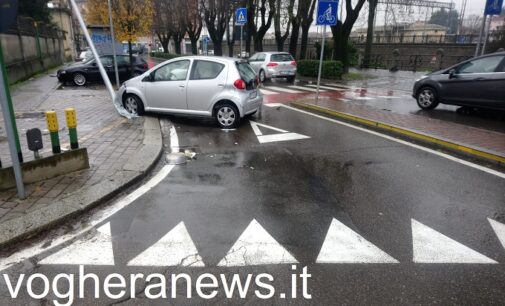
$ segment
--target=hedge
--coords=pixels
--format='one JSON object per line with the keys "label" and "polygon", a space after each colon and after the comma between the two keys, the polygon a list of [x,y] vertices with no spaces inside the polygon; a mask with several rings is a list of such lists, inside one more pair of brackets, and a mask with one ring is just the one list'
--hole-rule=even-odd
{"label": "hedge", "polygon": [[151,56],[154,57],[166,59],[168,60],[176,58],[181,56],[181,55],[165,53],[161,52],[151,52]]}
{"label": "hedge", "polygon": [[[322,78],[329,79],[338,79],[342,77],[343,71],[343,64],[339,61],[324,61],[322,69]],[[298,72],[301,76],[310,77],[318,77],[319,61],[315,60],[300,60],[297,65]]]}

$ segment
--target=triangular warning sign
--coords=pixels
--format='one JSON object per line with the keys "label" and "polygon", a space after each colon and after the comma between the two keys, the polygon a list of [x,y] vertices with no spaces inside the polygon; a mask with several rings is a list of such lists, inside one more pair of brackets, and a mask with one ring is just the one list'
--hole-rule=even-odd
{"label": "triangular warning sign", "polygon": [[[266,143],[297,140],[310,138],[311,137],[300,134],[294,133],[271,126],[264,124],[252,121],[250,121],[251,126],[260,143]],[[277,134],[263,135],[259,127],[269,129],[278,132]]]}
{"label": "triangular warning sign", "polygon": [[241,11],[239,15],[238,21],[241,22],[245,22],[245,17],[243,12]]}
{"label": "triangular warning sign", "polygon": [[281,245],[255,220],[252,221],[238,239],[226,255],[218,264],[218,266],[243,266],[298,263],[296,259]]}
{"label": "triangular warning sign", "polygon": [[128,266],[180,266],[203,267],[205,266],[200,255],[185,226],[184,222],[181,222],[158,241],[136,257],[128,262]]}
{"label": "triangular warning sign", "polygon": [[494,231],[501,243],[504,248],[505,248],[505,224],[503,224],[489,218],[488,219]]}
{"label": "triangular warning sign", "polygon": [[497,262],[479,253],[456,241],[413,219],[412,220],[413,256],[414,256],[413,261],[417,263],[443,263],[476,264],[497,264]]}
{"label": "triangular warning sign", "polygon": [[318,263],[398,263],[398,261],[365,239],[354,231],[337,220],[333,219],[330,226],[320,252],[316,261]]}
{"label": "triangular warning sign", "polygon": [[114,259],[111,235],[110,223],[107,223],[96,230],[98,231],[90,237],[81,238],[70,245],[51,255],[39,262],[42,265],[107,265],[114,266]]}

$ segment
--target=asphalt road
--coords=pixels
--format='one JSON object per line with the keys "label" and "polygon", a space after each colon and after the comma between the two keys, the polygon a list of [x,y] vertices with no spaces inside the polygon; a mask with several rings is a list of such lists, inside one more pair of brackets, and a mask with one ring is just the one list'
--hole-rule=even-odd
{"label": "asphalt road", "polygon": [[[81,263],[87,273],[96,273],[102,282],[111,272],[126,276],[126,295],[116,299],[107,298],[102,287],[96,300],[91,280],[87,280],[83,299],[77,299],[78,279],[74,283],[76,305],[100,305],[120,302],[125,305],[199,305],[206,304],[235,305],[430,305],[488,305],[505,303],[505,250],[500,241],[505,242],[505,178],[412,146],[285,107],[264,108],[261,119],[252,117],[253,125],[246,119],[237,130],[225,131],[217,129],[213,121],[193,118],[171,118],[178,135],[180,150],[197,153],[187,164],[177,166],[157,184],[153,184],[127,206],[97,224],[93,230],[74,237],[72,222],[64,230],[74,238],[63,245],[54,247],[54,237],[40,240],[46,251],[3,271],[16,280],[19,274],[43,273],[51,282],[58,273],[78,274]],[[137,281],[133,286],[137,297],[130,299],[130,273],[160,273],[168,278],[173,274],[187,273],[193,279],[192,296],[188,300],[184,282],[172,291],[173,282],[167,281],[167,298],[151,300],[145,293],[146,288],[162,282],[155,278],[151,282]],[[196,290],[195,280],[205,272],[216,276],[218,281],[217,296],[203,300]],[[252,274],[251,286],[243,299],[237,292],[228,299],[220,277],[231,280],[235,274],[244,280]],[[34,304],[27,291],[26,278],[15,301],[10,297],[3,278],[0,282],[1,305]],[[269,273],[275,280],[262,279],[276,291],[258,285],[256,276]],[[39,278],[32,283],[35,293],[43,292],[43,282]],[[63,280],[55,286],[63,292],[68,291],[68,285]],[[306,290],[300,275],[307,267]],[[271,298],[261,299],[261,294],[273,293]],[[47,297],[40,304],[50,303],[53,298]],[[291,285],[293,273],[298,285]],[[151,293],[160,291],[152,286]],[[202,293],[212,293],[208,287]]]}

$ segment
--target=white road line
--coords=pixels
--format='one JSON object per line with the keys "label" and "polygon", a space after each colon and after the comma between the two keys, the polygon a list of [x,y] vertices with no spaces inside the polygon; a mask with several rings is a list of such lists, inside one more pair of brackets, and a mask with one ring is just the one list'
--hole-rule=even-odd
{"label": "white road line", "polygon": [[272,91],[271,91],[264,89],[260,89],[260,92],[264,95],[276,95],[280,93]]}
{"label": "white road line", "polygon": [[287,93],[295,94],[304,93],[301,91],[293,90],[286,88],[274,86],[266,86],[264,87],[268,90],[272,90]]}
{"label": "white road line", "polygon": [[[345,89],[332,87],[326,86],[322,86],[321,84],[320,88],[322,89],[334,91],[345,91]],[[307,84],[309,85],[305,85],[307,86],[315,88],[317,88],[317,85]]]}
{"label": "white road line", "polygon": [[109,222],[97,229],[93,236],[89,237],[83,237],[64,248],[40,261],[39,264],[44,265],[89,265],[110,266],[114,266],[114,258],[110,226]]}
{"label": "white road line", "polygon": [[395,96],[388,96],[380,95],[382,96],[377,96],[377,98],[390,99],[398,99],[401,97]]}
{"label": "white road line", "polygon": [[324,85],[329,86],[331,86],[344,89],[356,89],[356,87],[353,87],[345,85],[330,83]]}
{"label": "white road line", "polygon": [[498,264],[495,260],[489,258],[452,239],[413,219],[411,220],[412,226],[413,258],[413,262],[418,263],[443,263],[466,264]]}
{"label": "white road line", "polygon": [[488,221],[489,221],[491,225],[502,245],[505,249],[505,224],[503,224],[489,218],[488,217]]}
{"label": "white road line", "polygon": [[[129,205],[134,201],[152,189],[168,176],[175,166],[173,165],[166,165],[154,176],[145,184],[136,189],[136,190],[113,204],[97,213],[89,223],[90,225],[74,233],[65,234],[57,237],[52,242],[51,246],[47,247],[45,245],[46,241],[38,242],[19,251],[14,253],[8,257],[0,258],[0,272],[10,267],[15,264],[53,249],[73,239],[86,233],[95,228],[95,226],[101,223]],[[178,146],[178,138],[174,127],[173,133],[171,129],[171,149],[173,153],[176,148],[173,144]]]}
{"label": "white road line", "polygon": [[295,111],[318,118],[357,130],[364,132],[408,146],[415,148],[419,150],[433,154],[455,162],[487,173],[501,178],[505,179],[505,173],[499,172],[492,169],[475,164],[450,155],[440,152],[418,145],[402,140],[377,132],[360,127],[340,121],[330,118],[319,115],[306,111],[282,104],[281,107],[283,107]]}
{"label": "white road line", "polygon": [[178,266],[205,267],[205,266],[199,253],[185,226],[184,222],[181,222],[158,241],[133,259],[128,262],[127,266],[155,266],[159,267]]}
{"label": "white road line", "polygon": [[327,233],[319,254],[315,263],[337,263],[341,264],[358,263],[399,263],[398,261],[365,239],[360,235],[336,219],[333,219]]}
{"label": "white road line", "polygon": [[[297,89],[310,92],[317,92],[317,89],[310,88],[303,86],[299,86],[293,85],[291,86],[287,86],[290,88]],[[320,92],[325,92],[325,90],[320,90]]]}
{"label": "white road line", "polygon": [[295,264],[299,262],[281,245],[254,219],[251,222],[238,239],[223,259],[219,262],[217,266],[223,266],[227,267],[232,266],[249,266],[258,265],[281,264]]}
{"label": "white road line", "polygon": [[266,107],[273,108],[278,107],[282,105],[281,103],[266,103],[262,105]]}

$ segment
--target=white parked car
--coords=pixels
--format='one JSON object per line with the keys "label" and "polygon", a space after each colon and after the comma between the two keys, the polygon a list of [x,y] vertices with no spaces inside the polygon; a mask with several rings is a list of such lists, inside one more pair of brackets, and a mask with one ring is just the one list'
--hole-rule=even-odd
{"label": "white parked car", "polygon": [[234,128],[244,116],[255,114],[260,108],[264,98],[258,88],[259,82],[254,71],[246,60],[219,57],[199,56],[191,57],[181,57],[161,63],[140,76],[125,82],[121,87],[118,93],[126,110],[132,114],[141,115],[145,112],[151,112],[205,116],[215,118],[221,128]]}
{"label": "white parked car", "polygon": [[290,82],[294,82],[296,77],[297,69],[297,63],[291,54],[283,52],[261,52],[253,55],[249,60],[252,67],[258,75],[262,83],[266,82],[273,78],[286,78]]}

